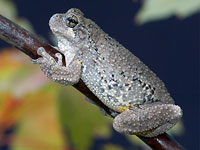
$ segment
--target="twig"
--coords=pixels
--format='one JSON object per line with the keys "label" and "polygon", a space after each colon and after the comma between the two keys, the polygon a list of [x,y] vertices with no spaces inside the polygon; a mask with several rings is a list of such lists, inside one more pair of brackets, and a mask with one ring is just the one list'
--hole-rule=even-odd
{"label": "twig", "polygon": [[[0,38],[8,43],[9,43],[13,45],[22,51],[26,54],[33,59],[39,58],[40,57],[37,53],[37,49],[40,47],[44,47],[46,51],[47,52],[53,57],[57,60],[57,57],[55,57],[55,53],[61,53],[55,49],[51,46],[45,42],[39,39],[31,33],[22,28],[11,21],[0,15]],[[184,148],[173,139],[171,138],[166,134],[166,133],[153,138],[148,138],[140,136],[138,136],[138,137],[153,149],[158,150],[183,150]],[[86,86],[81,79],[77,84],[73,85],[73,86],[81,92],[92,100],[99,106],[102,108],[112,117],[110,109],[99,100]],[[63,57],[63,64],[65,64],[65,57]]]}

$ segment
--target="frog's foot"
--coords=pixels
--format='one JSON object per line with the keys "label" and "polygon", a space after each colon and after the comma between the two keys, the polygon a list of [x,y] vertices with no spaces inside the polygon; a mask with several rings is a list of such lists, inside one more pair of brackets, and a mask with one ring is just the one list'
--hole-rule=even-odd
{"label": "frog's foot", "polygon": [[176,105],[172,104],[148,104],[144,105],[140,105],[140,107],[133,107],[135,108],[125,110],[124,112],[115,117],[113,124],[114,129],[120,133],[131,134],[141,135],[147,137],[154,137],[158,135],[163,133],[175,125],[178,120],[182,117],[182,111],[180,107]]}
{"label": "frog's foot", "polygon": [[81,72],[81,63],[79,60],[75,60],[71,62],[69,66],[65,67],[62,62],[62,56],[60,53],[56,53],[55,55],[58,59],[58,61],[57,61],[47,53],[43,47],[39,47],[37,51],[38,55],[39,55],[43,56],[37,59],[33,59],[32,62],[36,64],[36,63],[41,65],[40,66],[41,69],[47,77],[59,83],[67,85],[71,85],[76,83],[80,80]]}

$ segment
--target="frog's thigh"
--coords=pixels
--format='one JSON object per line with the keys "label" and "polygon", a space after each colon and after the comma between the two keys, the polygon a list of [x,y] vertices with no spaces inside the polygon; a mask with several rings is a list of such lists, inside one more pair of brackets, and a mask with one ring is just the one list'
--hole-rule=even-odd
{"label": "frog's thigh", "polygon": [[122,113],[115,117],[113,124],[114,129],[121,133],[130,134],[142,135],[148,137],[153,137],[163,133],[170,128],[180,119],[182,115],[182,111],[180,107],[176,105],[172,104],[147,104],[145,105],[140,105],[139,107],[135,107],[131,109],[128,109]]}

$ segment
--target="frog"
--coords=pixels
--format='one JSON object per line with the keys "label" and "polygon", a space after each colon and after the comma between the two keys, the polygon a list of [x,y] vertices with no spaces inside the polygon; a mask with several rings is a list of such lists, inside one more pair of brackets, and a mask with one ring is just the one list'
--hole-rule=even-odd
{"label": "frog", "polygon": [[94,95],[113,112],[115,112],[115,116],[113,120],[113,128],[120,133],[124,134],[139,135],[146,137],[154,137],[164,133],[175,125],[182,118],[182,110],[173,100],[163,82],[137,57],[113,38],[103,31],[95,22],[90,19],[85,17],[82,11],[77,8],[71,8],[65,13],[57,13],[52,16],[49,21],[49,25],[51,30],[57,39],[58,43],[57,50],[63,54],[66,61],[64,66],[62,60],[62,56],[60,53],[56,53],[57,61],[47,53],[43,47],[38,48],[37,52],[41,57],[37,59],[33,60],[33,62],[39,64],[41,69],[47,77],[58,83],[66,85],[73,85],[82,80]]}

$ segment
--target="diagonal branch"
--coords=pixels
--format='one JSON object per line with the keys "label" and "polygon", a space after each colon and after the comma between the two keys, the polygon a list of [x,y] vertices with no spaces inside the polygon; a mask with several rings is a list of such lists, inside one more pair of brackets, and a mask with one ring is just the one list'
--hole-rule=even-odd
{"label": "diagonal branch", "polygon": [[[21,27],[17,25],[11,21],[0,15],[0,38],[8,43],[9,43],[13,45],[19,49],[33,59],[36,59],[40,57],[42,57],[37,54],[37,49],[40,47],[44,47],[47,53],[49,53],[53,58],[57,60],[57,57],[55,57],[55,53],[59,53],[63,56],[65,56],[64,55],[45,42],[41,40],[32,34]],[[183,150],[184,148],[173,139],[165,133],[156,137],[152,138],[148,138],[140,136],[138,136],[139,138],[153,149],[158,150]],[[81,79],[77,84],[73,85],[73,86],[96,103],[96,104],[102,108],[112,117],[113,117],[109,108],[100,101],[86,86]],[[65,63],[65,57],[63,57],[63,62],[64,65]]]}

